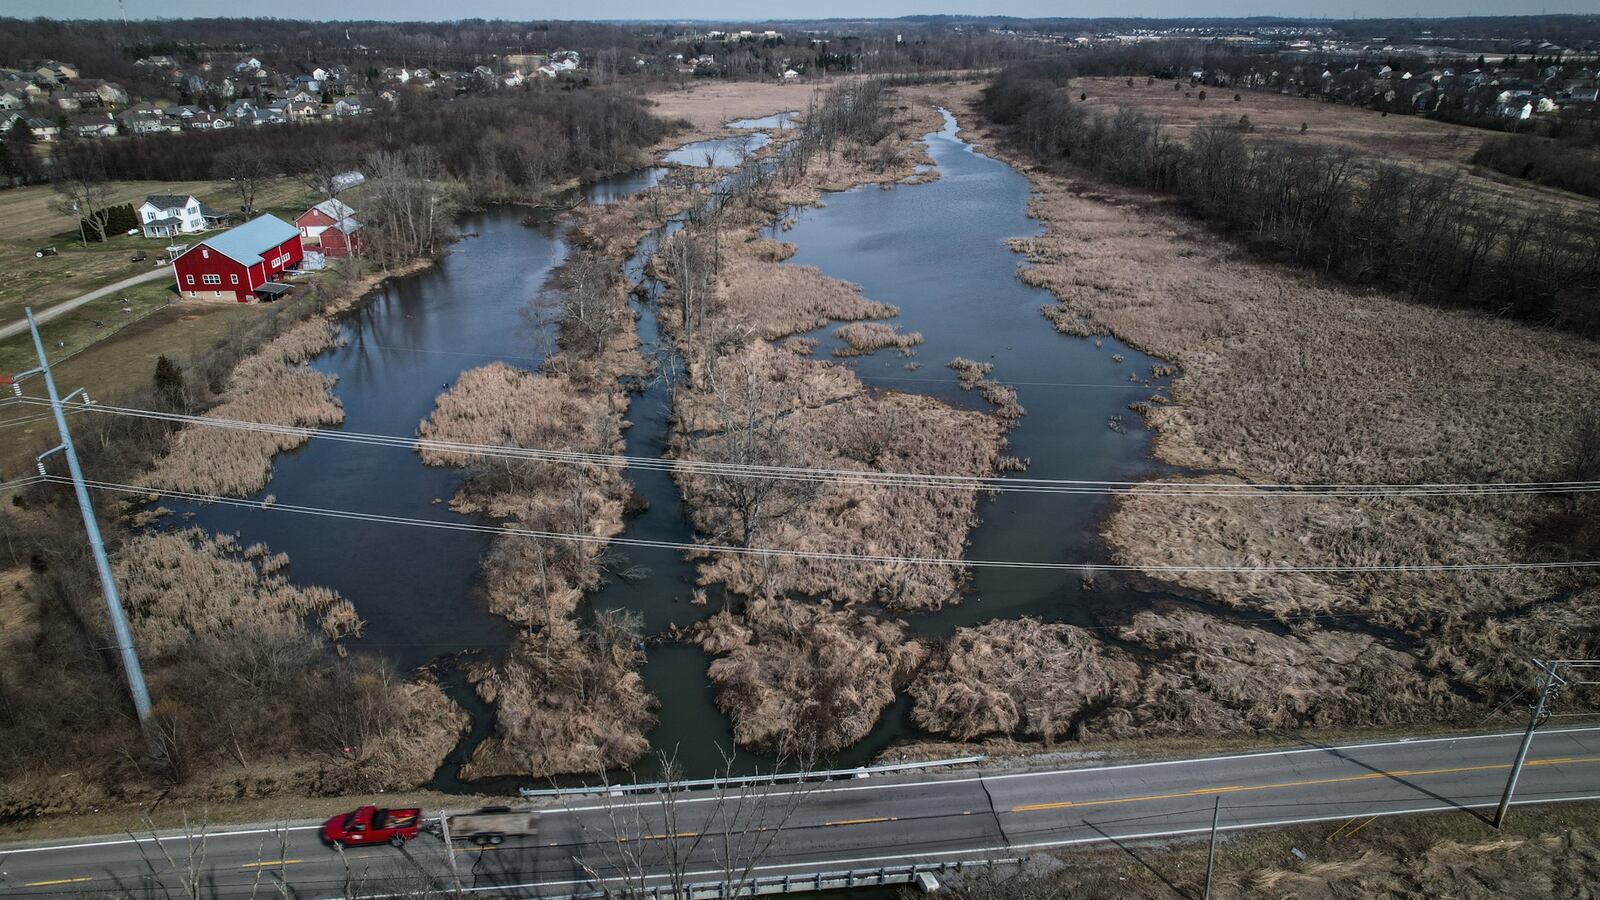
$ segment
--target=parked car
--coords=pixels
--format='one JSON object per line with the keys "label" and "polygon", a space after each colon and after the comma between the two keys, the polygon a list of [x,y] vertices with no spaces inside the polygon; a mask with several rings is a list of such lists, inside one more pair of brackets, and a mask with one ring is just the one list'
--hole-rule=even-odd
{"label": "parked car", "polygon": [[375,806],[363,806],[349,813],[336,816],[326,821],[321,830],[322,839],[335,849],[347,846],[376,844],[386,842],[398,847],[417,835],[422,818],[422,811],[416,808],[398,809],[382,809]]}
{"label": "parked car", "polygon": [[55,246],[37,248],[34,252],[35,258],[43,258],[47,256],[54,256],[58,255],[58,251]]}

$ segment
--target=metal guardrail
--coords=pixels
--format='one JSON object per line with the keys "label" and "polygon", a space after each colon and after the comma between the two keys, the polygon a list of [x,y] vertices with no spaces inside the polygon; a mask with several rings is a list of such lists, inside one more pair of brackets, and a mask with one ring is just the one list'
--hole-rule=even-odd
{"label": "metal guardrail", "polygon": [[520,788],[518,793],[525,798],[583,795],[622,795],[640,793],[659,793],[671,790],[687,790],[768,785],[863,778],[878,775],[937,767],[980,763],[989,759],[985,754],[964,757],[819,771],[805,771],[727,778],[716,778],[668,782],[621,784],[542,789]]}
{"label": "metal guardrail", "polygon": [[[803,874],[762,876],[731,885],[728,881],[702,882],[682,885],[681,889],[665,884],[644,888],[630,888],[629,896],[648,897],[652,900],[703,900],[817,892],[831,890],[917,884],[920,877],[929,890],[939,888],[937,876],[1000,865],[1016,865],[1024,861],[1019,857],[968,861],[937,862]],[[568,895],[550,900],[583,900],[616,895],[616,892],[592,891]]]}

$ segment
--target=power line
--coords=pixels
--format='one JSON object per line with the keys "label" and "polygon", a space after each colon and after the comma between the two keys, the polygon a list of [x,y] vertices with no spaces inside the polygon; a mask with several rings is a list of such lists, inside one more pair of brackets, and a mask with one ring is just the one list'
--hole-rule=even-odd
{"label": "power line", "polygon": [[[1509,494],[1586,493],[1600,491],[1600,481],[1483,482],[1383,484],[1196,483],[995,477],[743,464],[495,445],[267,423],[89,403],[63,404],[74,410],[268,434],[443,453],[517,459],[556,464],[717,476],[824,482],[863,486],[1083,495],[1229,496],[1251,498],[1478,496]],[[34,398],[21,398],[24,403],[42,403]]]}
{"label": "power line", "polygon": [[[196,492],[164,490],[142,485],[86,480],[87,486],[103,491],[162,496],[185,501],[289,512],[377,524],[389,524],[579,543],[710,553],[904,565],[1077,571],[1187,573],[1265,573],[1298,574],[1334,573],[1483,572],[1523,570],[1600,568],[1600,560],[1569,561],[1283,566],[1072,563],[896,556],[707,544],[550,531],[470,522],[453,522],[286,503],[258,501]],[[45,481],[64,482],[60,476],[45,476]]]}

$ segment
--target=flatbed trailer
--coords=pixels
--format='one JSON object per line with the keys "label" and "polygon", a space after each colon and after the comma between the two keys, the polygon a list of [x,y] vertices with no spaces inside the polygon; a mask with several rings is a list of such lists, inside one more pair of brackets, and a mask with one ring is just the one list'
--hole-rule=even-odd
{"label": "flatbed trailer", "polygon": [[481,846],[496,845],[511,837],[528,837],[537,835],[539,814],[535,809],[516,809],[509,807],[490,807],[467,813],[441,815],[440,825],[434,828],[444,838],[450,841],[469,841]]}

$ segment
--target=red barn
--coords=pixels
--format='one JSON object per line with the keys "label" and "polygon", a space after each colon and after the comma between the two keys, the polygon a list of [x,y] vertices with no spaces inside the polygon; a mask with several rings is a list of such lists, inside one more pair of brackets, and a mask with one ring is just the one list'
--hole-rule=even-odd
{"label": "red barn", "polygon": [[327,257],[342,257],[359,254],[363,246],[361,231],[362,225],[355,217],[355,210],[339,199],[329,199],[314,206],[298,217],[295,223],[301,235],[303,247],[310,250],[319,250]]}
{"label": "red barn", "polygon": [[247,302],[256,296],[273,297],[287,291],[287,286],[273,281],[274,277],[299,265],[303,258],[299,229],[271,215],[263,215],[221,234],[204,239],[176,257],[173,264],[181,297],[220,297],[230,293],[239,302]]}

